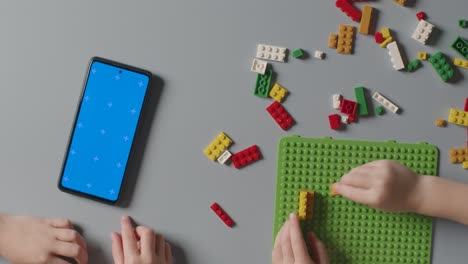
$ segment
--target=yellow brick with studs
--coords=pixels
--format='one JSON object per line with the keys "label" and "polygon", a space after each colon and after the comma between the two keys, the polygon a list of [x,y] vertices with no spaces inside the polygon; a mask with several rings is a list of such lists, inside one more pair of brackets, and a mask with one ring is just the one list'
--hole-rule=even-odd
{"label": "yellow brick with studs", "polygon": [[223,132],[222,132],[204,149],[204,153],[210,160],[214,161],[232,144],[232,140]]}
{"label": "yellow brick with studs", "polygon": [[283,102],[288,93],[288,90],[284,88],[284,87],[277,83],[275,83],[275,84],[270,91],[269,96],[275,100],[280,103]]}

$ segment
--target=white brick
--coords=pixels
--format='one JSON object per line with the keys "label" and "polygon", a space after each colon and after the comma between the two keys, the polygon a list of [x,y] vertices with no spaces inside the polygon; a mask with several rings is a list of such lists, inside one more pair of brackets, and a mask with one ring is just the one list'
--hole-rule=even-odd
{"label": "white brick", "polygon": [[399,107],[394,104],[386,98],[377,92],[374,92],[372,98],[382,105],[390,111],[394,113],[397,113],[399,109]]}
{"label": "white brick", "polygon": [[332,94],[332,105],[334,109],[340,109],[342,101],[342,95],[338,94],[334,94],[333,96]]}
{"label": "white brick", "polygon": [[324,52],[317,50],[314,52],[314,57],[321,60],[323,59],[325,54],[324,53]]}
{"label": "white brick", "polygon": [[268,63],[265,61],[257,59],[254,58],[252,63],[251,70],[253,72],[255,72],[264,75],[267,68]]}
{"label": "white brick", "polygon": [[227,161],[231,158],[232,154],[227,150],[225,150],[219,157],[217,160],[220,164],[225,164],[226,162]]}
{"label": "white brick", "polygon": [[286,53],[287,49],[285,48],[267,45],[262,44],[258,44],[257,49],[256,57],[260,59],[272,60],[273,61],[284,62],[286,57]]}
{"label": "white brick", "polygon": [[420,20],[414,32],[413,33],[412,38],[416,40],[422,44],[425,45],[433,30],[434,27],[435,26],[424,20]]}
{"label": "white brick", "polygon": [[405,66],[400,52],[396,41],[393,41],[387,45],[387,49],[390,56],[393,67],[396,70],[400,70],[405,68]]}

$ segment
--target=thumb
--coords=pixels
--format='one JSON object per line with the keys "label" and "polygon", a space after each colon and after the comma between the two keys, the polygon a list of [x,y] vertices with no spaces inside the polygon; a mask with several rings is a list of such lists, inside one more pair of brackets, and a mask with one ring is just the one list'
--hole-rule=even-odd
{"label": "thumb", "polygon": [[112,253],[114,261],[114,264],[124,264],[124,256],[122,239],[121,235],[117,233],[113,232],[112,234],[111,232],[112,248]]}
{"label": "thumb", "polygon": [[314,256],[314,263],[319,264],[328,264],[329,262],[328,255],[327,251],[323,242],[317,238],[313,232],[308,232],[307,235],[308,240]]}

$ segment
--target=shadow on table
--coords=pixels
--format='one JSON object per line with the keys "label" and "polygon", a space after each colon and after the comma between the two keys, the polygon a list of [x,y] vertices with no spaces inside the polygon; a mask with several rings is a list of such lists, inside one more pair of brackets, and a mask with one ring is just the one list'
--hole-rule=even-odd
{"label": "shadow on table", "polygon": [[151,79],[147,97],[146,105],[141,114],[142,121],[139,129],[139,133],[135,138],[132,148],[132,152],[129,159],[126,173],[126,177],[119,202],[118,201],[117,206],[125,208],[129,207],[139,174],[143,157],[149,136],[152,124],[153,124],[157,106],[163,90],[164,82],[161,78],[153,75]]}

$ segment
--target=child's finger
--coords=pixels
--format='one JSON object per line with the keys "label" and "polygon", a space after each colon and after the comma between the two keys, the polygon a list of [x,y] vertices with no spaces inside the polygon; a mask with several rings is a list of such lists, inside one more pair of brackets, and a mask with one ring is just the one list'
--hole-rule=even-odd
{"label": "child's finger", "polygon": [[172,250],[170,244],[166,242],[165,247],[165,251],[166,263],[168,264],[172,264],[173,261],[172,256]]}
{"label": "child's finger", "polygon": [[147,259],[151,258],[151,257],[155,251],[155,247],[156,243],[155,238],[155,234],[153,230],[147,227],[142,226],[138,226],[136,229],[137,234],[140,238],[140,245],[141,255],[147,258]]}
{"label": "child's finger", "polygon": [[286,263],[294,263],[294,256],[291,243],[290,230],[290,222],[292,221],[289,221],[285,223],[284,230],[281,239],[281,246],[283,258],[283,262]]}
{"label": "child's finger", "polygon": [[360,169],[362,170],[353,171],[341,177],[339,181],[340,183],[360,188],[363,188],[368,189],[372,187],[374,178],[376,177],[372,177],[364,168],[364,170]]}
{"label": "child's finger", "polygon": [[327,264],[329,263],[327,251],[323,242],[317,238],[313,232],[310,232],[307,234],[309,242],[314,253],[315,260],[317,264]]}
{"label": "child's finger", "polygon": [[349,199],[355,202],[363,204],[369,204],[372,200],[372,194],[371,190],[359,188],[341,183],[342,182],[338,182],[338,183],[333,184],[333,189],[338,193],[344,197]]}
{"label": "child's finger", "polygon": [[283,232],[287,222],[285,222],[280,230],[279,230],[275,239],[275,241],[272,253],[272,263],[275,264],[282,264],[283,262],[283,258],[281,246],[281,240]]}
{"label": "child's finger", "polygon": [[113,233],[111,234],[112,244],[112,253],[114,261],[115,264],[123,264],[124,262],[124,257],[123,248],[122,237],[117,233]]}
{"label": "child's finger", "polygon": [[123,216],[121,219],[122,238],[123,244],[123,248],[126,255],[128,254],[129,256],[138,255],[137,241],[136,240],[135,231],[132,225],[130,218],[127,216]]}
{"label": "child's finger", "polygon": [[308,252],[305,243],[303,239],[301,230],[298,217],[295,213],[291,213],[290,216],[290,233],[292,249],[294,256],[295,260],[300,262],[309,258]]}

